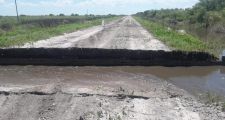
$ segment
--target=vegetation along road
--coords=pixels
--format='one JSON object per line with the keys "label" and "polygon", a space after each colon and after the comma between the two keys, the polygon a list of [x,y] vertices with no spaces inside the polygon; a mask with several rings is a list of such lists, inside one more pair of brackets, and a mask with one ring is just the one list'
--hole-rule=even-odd
{"label": "vegetation along road", "polygon": [[[174,9],[149,10],[142,12],[137,13],[136,16],[145,19],[144,25],[147,22],[152,23],[147,25],[148,29],[152,28],[164,28],[157,31],[154,29],[152,31],[156,37],[161,38],[164,42],[164,40],[174,47],[174,46],[180,49],[184,46],[186,50],[201,50],[209,52],[217,55],[221,54],[225,47],[225,0],[201,0],[191,8],[183,9],[174,8]],[[181,35],[176,35],[175,31],[183,32],[183,36]]]}
{"label": "vegetation along road", "polygon": [[107,22],[118,18],[121,16],[106,15],[108,16],[22,16],[20,17],[21,21],[17,24],[16,17],[10,17],[6,16],[0,17],[0,47],[8,47],[17,45],[21,46],[28,42],[34,42],[43,39],[47,39],[54,36],[61,35],[65,33],[70,33],[79,30],[99,25],[102,23],[102,19],[103,19]]}

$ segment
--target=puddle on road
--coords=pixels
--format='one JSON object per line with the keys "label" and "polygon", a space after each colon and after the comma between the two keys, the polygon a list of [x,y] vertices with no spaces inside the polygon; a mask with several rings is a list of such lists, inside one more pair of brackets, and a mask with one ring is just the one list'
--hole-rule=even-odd
{"label": "puddle on road", "polygon": [[86,80],[86,82],[100,79],[104,81],[104,80],[117,81],[122,80],[119,76],[127,76],[122,78],[124,78],[129,80],[131,76],[133,80],[135,76],[140,76],[136,78],[139,79],[141,75],[146,81],[151,78],[157,78],[171,82],[175,85],[195,95],[197,95],[208,92],[214,93],[221,96],[225,96],[225,67],[165,67],[55,67],[33,66],[2,66],[0,69],[0,85],[8,83],[19,84],[43,84],[55,82],[58,80],[66,80],[64,81],[72,80],[76,81],[77,80],[82,82]]}
{"label": "puddle on road", "polygon": [[[145,74],[149,74],[154,76],[160,79],[169,81],[180,88],[184,89],[190,93],[196,96],[198,96],[204,93],[208,93],[209,92],[216,95],[225,97],[225,67],[221,66],[219,67],[148,67],[130,68],[124,69],[129,72]],[[123,69],[125,68],[120,68]]]}
{"label": "puddle on road", "polygon": [[172,83],[180,88],[184,89],[193,94],[197,96],[201,95],[201,94],[209,92],[220,96],[224,96],[225,98],[225,67],[178,67],[171,68],[161,67],[156,67],[154,68],[148,68],[147,73],[155,76],[161,79],[166,80]]}

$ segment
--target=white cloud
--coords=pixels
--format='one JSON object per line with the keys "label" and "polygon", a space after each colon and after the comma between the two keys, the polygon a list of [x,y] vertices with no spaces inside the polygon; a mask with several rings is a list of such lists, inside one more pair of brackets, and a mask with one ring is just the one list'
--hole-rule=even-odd
{"label": "white cloud", "polygon": [[73,4],[74,0],[57,0],[53,1],[54,0],[50,1],[40,1],[40,3],[38,4],[45,6],[58,7],[65,7],[69,5]]}
{"label": "white cloud", "polygon": [[0,0],[0,4],[5,3],[5,0]]}
{"label": "white cloud", "polygon": [[[117,14],[132,14],[134,13],[152,9],[171,8],[185,8],[190,7],[199,1],[200,0],[33,0],[18,0],[18,6],[21,13],[26,14],[45,14],[54,13],[56,14],[61,13],[70,14],[74,12],[81,14],[85,14],[88,9],[90,13],[95,14],[110,14],[108,13]],[[13,14],[12,12],[8,12],[10,7],[10,9],[14,8],[14,0],[0,0],[1,7],[0,8],[0,14]]]}
{"label": "white cloud", "polygon": [[[43,7],[65,7],[72,6],[81,8],[94,7],[115,7],[126,6],[128,7],[132,5],[136,5],[137,7],[143,5],[149,5],[149,8],[153,7],[154,5],[161,6],[161,8],[166,7],[170,8],[175,6],[176,5],[182,5],[184,6],[179,6],[177,7],[183,8],[190,7],[190,4],[198,2],[200,0],[52,0],[44,1],[46,0],[41,0],[37,2],[31,2],[25,1],[19,3],[23,6],[30,7],[38,6]],[[4,0],[0,0],[0,3],[6,1]]]}
{"label": "white cloud", "polygon": [[[198,0],[87,0],[85,1],[80,3],[80,6],[84,7],[91,6],[122,6],[137,5],[137,6],[140,5],[149,5],[149,7],[156,5],[159,5],[163,7],[168,7],[181,4],[194,3],[198,2]],[[182,7],[184,6],[179,6]]]}
{"label": "white cloud", "polygon": [[85,7],[90,6],[121,6],[126,5],[128,6],[132,4],[142,4],[149,3],[149,0],[87,0],[87,1],[79,3],[79,6]]}
{"label": "white cloud", "polygon": [[72,4],[73,4],[74,0],[49,0],[47,1],[41,0],[37,2],[22,1],[18,1],[18,4],[23,7],[40,7],[38,8],[47,7],[66,7]]}

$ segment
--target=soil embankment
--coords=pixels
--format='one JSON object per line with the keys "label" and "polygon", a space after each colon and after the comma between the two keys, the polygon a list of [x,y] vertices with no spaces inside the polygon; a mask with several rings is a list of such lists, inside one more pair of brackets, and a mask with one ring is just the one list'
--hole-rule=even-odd
{"label": "soil embankment", "polygon": [[0,65],[44,65],[51,66],[49,65],[66,66],[199,66],[222,65],[222,62],[217,60],[217,58],[207,53],[201,52],[194,52],[172,51],[157,51],[137,50],[115,49],[109,49],[75,48],[36,48],[24,49],[18,48],[16,49],[0,49]]}

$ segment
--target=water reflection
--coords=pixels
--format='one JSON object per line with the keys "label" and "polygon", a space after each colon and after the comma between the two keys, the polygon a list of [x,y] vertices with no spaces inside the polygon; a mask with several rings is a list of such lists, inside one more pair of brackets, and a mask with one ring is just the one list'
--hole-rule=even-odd
{"label": "water reflection", "polygon": [[[193,69],[189,68],[189,69],[194,71],[190,72],[194,74],[185,74],[177,76],[169,77],[166,79],[170,81],[181,88],[185,89],[195,95],[197,95],[208,92],[217,94],[217,95],[221,96],[225,96],[225,72],[224,68],[210,69],[207,70],[213,70],[211,72],[206,70],[204,71],[203,72],[200,68],[197,72],[196,70],[198,69]],[[205,74],[197,74],[200,73],[204,73],[205,71]]]}
{"label": "water reflection", "polygon": [[176,67],[172,68],[164,67],[142,67],[129,69],[124,68],[120,68],[124,70],[122,71],[132,72],[138,74],[148,74],[153,75],[160,79],[167,80],[172,83],[181,88],[186,90],[195,95],[197,95],[208,92],[214,93],[218,95],[225,96],[225,67],[220,66],[222,67]]}

